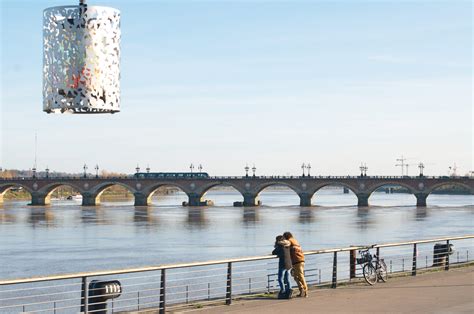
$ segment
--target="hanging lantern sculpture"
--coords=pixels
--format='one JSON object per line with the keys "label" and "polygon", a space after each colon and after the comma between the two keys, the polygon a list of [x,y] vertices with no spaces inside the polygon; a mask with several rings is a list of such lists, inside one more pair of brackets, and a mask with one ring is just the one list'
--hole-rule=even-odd
{"label": "hanging lantern sculpture", "polygon": [[85,114],[98,113],[114,113],[120,111],[120,11],[114,8],[97,6],[89,6],[82,0],[79,5],[52,7],[44,10],[43,31],[44,53],[43,76],[43,111],[50,113],[81,113]]}

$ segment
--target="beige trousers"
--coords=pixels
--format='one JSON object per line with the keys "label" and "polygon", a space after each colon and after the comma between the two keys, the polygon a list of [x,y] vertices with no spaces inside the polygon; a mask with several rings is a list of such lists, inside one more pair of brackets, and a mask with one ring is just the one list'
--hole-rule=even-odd
{"label": "beige trousers", "polygon": [[306,292],[309,290],[308,289],[304,276],[304,262],[303,262],[293,265],[293,275],[294,279],[296,282],[300,291],[304,291]]}

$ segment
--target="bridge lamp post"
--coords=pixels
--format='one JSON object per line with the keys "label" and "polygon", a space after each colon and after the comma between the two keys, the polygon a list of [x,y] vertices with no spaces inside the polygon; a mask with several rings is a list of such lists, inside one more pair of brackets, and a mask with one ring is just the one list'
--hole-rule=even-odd
{"label": "bridge lamp post", "polygon": [[146,169],[147,173],[150,173],[150,167],[148,164]]}
{"label": "bridge lamp post", "polygon": [[253,173],[253,177],[257,176],[256,175],[256,168],[254,164],[252,168]]}
{"label": "bridge lamp post", "polygon": [[361,177],[363,177],[364,169],[364,167],[362,163],[361,164],[359,168],[361,173],[360,174]]}
{"label": "bridge lamp post", "polygon": [[244,169],[245,169],[246,175],[246,177],[248,177],[248,173],[250,168],[249,168],[248,164],[247,164]]}
{"label": "bridge lamp post", "polygon": [[199,164],[198,168],[199,172],[200,173],[201,173],[203,168],[202,164]]}
{"label": "bridge lamp post", "polygon": [[305,177],[305,170],[306,166],[304,162],[301,166],[302,170],[302,177]]}
{"label": "bridge lamp post", "polygon": [[100,176],[98,175],[99,167],[97,163],[95,167],[96,173],[96,178],[97,178]]}
{"label": "bridge lamp post", "polygon": [[194,166],[193,163],[191,163],[189,168],[190,168],[191,173],[193,173]]}
{"label": "bridge lamp post", "polygon": [[46,178],[49,178],[49,172],[50,168],[49,170],[48,165],[45,170],[46,174]]}
{"label": "bridge lamp post", "polygon": [[419,176],[422,177],[424,176],[423,171],[425,166],[424,165],[421,161],[418,166],[419,170],[420,168],[420,172]]}
{"label": "bridge lamp post", "polygon": [[307,174],[309,178],[310,176],[310,174],[311,166],[309,162],[307,165],[307,171],[308,169]]}
{"label": "bridge lamp post", "polygon": [[87,176],[87,170],[88,168],[86,164],[84,164],[83,169],[84,170],[83,177],[86,178]]}
{"label": "bridge lamp post", "polygon": [[138,173],[140,172],[140,168],[138,164],[137,165],[135,169],[137,174]]}

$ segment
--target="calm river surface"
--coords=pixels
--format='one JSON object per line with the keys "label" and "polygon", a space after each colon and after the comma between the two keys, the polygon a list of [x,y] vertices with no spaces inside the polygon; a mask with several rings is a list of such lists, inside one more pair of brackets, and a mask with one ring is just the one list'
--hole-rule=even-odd
{"label": "calm river surface", "polygon": [[342,189],[324,189],[318,192],[313,199],[314,208],[299,208],[299,197],[289,190],[265,190],[260,197],[264,205],[258,208],[233,208],[232,203],[243,198],[233,191],[221,190],[210,191],[204,198],[214,200],[216,207],[190,208],[178,206],[187,198],[184,194],[161,196],[153,200],[153,206],[146,208],[134,208],[132,200],[119,202],[104,202],[98,207],[82,207],[78,201],[54,201],[50,207],[28,207],[26,201],[6,201],[0,208],[0,279],[94,270],[113,269],[125,267],[196,261],[267,254],[271,252],[275,235],[289,230],[295,235],[306,250],[357,244],[368,244],[474,233],[474,197],[469,195],[431,195],[428,199],[428,207],[419,209],[414,206],[416,199],[413,195],[374,193],[370,199],[371,208],[358,209],[355,195],[342,193]]}

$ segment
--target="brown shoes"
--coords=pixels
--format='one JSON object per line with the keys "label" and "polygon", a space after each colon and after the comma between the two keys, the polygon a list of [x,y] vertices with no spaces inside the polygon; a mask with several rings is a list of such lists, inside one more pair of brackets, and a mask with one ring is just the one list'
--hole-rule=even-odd
{"label": "brown shoes", "polygon": [[298,297],[307,298],[308,296],[308,295],[307,291],[301,290],[299,294],[298,293]]}

